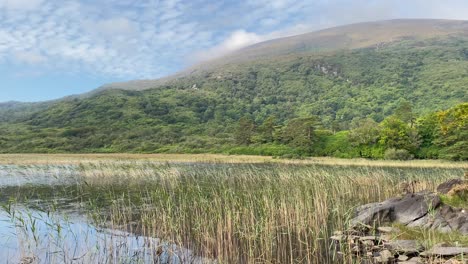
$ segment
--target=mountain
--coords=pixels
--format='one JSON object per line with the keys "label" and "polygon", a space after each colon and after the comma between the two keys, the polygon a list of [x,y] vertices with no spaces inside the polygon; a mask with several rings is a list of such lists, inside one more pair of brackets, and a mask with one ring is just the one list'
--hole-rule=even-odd
{"label": "mountain", "polygon": [[468,101],[468,21],[432,20],[393,20],[388,21],[354,24],[256,44],[223,57],[196,65],[172,76],[157,80],[144,80],[106,85],[88,94],[36,105],[6,104],[0,106],[0,120],[0,152],[220,152],[250,144],[249,149],[273,144],[283,152],[289,151],[299,140],[287,139],[288,124],[297,124],[298,120],[314,125],[314,129],[325,135],[350,129],[358,120],[371,119],[378,123],[404,108],[413,116],[424,116]]}
{"label": "mountain", "polygon": [[271,40],[253,45],[234,52],[225,56],[198,64],[171,76],[155,80],[138,80],[127,82],[113,83],[102,86],[98,90],[113,88],[117,89],[138,90],[143,90],[157,87],[172,81],[176,79],[215,70],[219,67],[224,67],[230,64],[239,64],[262,60],[272,60],[288,56],[308,55],[312,53],[324,53],[339,50],[347,50],[371,47],[380,47],[406,40],[423,40],[437,37],[462,36],[468,36],[468,21],[421,19],[404,19],[400,20],[393,20],[362,23],[342,26],[290,37]]}

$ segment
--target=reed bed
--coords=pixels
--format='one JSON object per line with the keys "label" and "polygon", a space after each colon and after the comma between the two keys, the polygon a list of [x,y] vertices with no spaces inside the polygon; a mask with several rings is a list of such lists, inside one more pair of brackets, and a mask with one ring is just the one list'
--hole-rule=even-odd
{"label": "reed bed", "polygon": [[[156,163],[152,160],[135,160],[105,161],[88,161],[77,164],[79,183],[70,185],[55,186],[35,194],[36,205],[47,211],[60,198],[79,204],[80,210],[90,218],[93,225],[129,232],[147,237],[158,238],[169,243],[189,249],[206,262],[230,263],[351,263],[357,261],[351,258],[339,259],[334,253],[329,238],[333,231],[346,229],[355,207],[365,203],[380,201],[402,193],[402,184],[409,181],[416,181],[422,189],[433,189],[440,183],[450,178],[463,176],[464,166],[395,166],[343,164],[339,165],[264,163],[254,164],[214,163]],[[34,186],[25,186],[2,195],[3,199],[30,200],[24,193],[34,193]]]}
{"label": "reed bed", "polygon": [[0,164],[21,165],[77,165],[85,163],[94,163],[99,162],[103,163],[136,162],[150,162],[159,163],[163,162],[198,163],[219,163],[238,164],[253,163],[257,164],[270,163],[311,165],[312,164],[338,166],[355,166],[378,167],[406,167],[419,168],[423,167],[432,168],[461,168],[468,169],[468,162],[463,162],[440,160],[413,160],[405,161],[383,160],[353,159],[343,159],[327,157],[312,157],[300,159],[282,159],[277,157],[267,156],[237,155],[211,154],[141,154],[119,153],[111,154],[0,154]]}

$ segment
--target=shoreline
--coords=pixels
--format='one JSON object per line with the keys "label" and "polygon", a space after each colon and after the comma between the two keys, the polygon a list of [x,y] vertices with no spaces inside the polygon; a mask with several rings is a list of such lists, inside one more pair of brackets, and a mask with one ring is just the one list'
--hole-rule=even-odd
{"label": "shoreline", "polygon": [[164,162],[225,163],[231,164],[266,163],[309,165],[351,166],[386,167],[395,167],[436,168],[453,168],[468,169],[468,162],[458,162],[443,160],[411,160],[407,161],[389,160],[348,159],[344,159],[325,157],[310,157],[302,159],[280,159],[269,156],[241,155],[209,154],[141,154],[119,153],[114,153],[110,154],[0,154],[0,165],[54,165],[106,162],[140,161],[145,162]]}

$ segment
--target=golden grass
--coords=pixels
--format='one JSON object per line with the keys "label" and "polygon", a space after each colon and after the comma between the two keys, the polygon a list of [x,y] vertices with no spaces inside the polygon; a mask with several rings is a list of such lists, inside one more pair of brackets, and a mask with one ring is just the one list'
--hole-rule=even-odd
{"label": "golden grass", "polygon": [[[17,164],[25,175],[33,177],[36,170],[59,170],[53,175],[61,175],[73,167],[79,175],[82,182],[72,186],[48,186],[42,187],[24,186],[7,201],[19,201],[27,199],[28,194],[34,194],[34,199],[42,198],[47,211],[59,203],[56,199],[79,199],[80,205],[94,225],[127,230],[144,236],[160,238],[164,241],[190,249],[198,256],[224,263],[352,263],[352,258],[337,262],[329,238],[333,231],[347,229],[355,207],[367,203],[381,201],[400,194],[402,183],[417,183],[430,190],[448,179],[462,176],[467,164],[442,161],[412,161],[406,162],[332,159],[328,158],[311,158],[303,160],[281,160],[270,157],[250,156],[154,154],[74,154],[53,155],[18,154],[14,155],[0,155],[0,164]],[[437,240],[428,232],[428,239]],[[295,166],[290,164],[306,164],[309,166]],[[53,166],[71,164],[75,166]],[[204,162],[220,164],[200,164]]]}
{"label": "golden grass", "polygon": [[337,166],[364,166],[375,167],[430,168],[460,168],[468,170],[468,162],[457,162],[442,160],[422,160],[400,161],[377,160],[359,159],[343,159],[324,157],[314,157],[297,160],[291,159],[276,159],[270,156],[231,155],[215,154],[134,154],[120,153],[118,154],[0,154],[0,164],[19,165],[51,165],[76,164],[100,162],[114,162],[118,161],[125,162],[133,161],[154,162],[178,162],[223,163],[239,164],[240,163],[269,163],[292,164],[315,164]]}

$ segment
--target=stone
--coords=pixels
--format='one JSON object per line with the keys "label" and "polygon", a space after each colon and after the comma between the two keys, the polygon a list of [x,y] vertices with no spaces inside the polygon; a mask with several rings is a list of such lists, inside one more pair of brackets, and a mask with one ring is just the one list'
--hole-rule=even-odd
{"label": "stone", "polygon": [[362,236],[364,237],[360,237],[359,240],[362,241],[379,241],[380,239],[380,237],[376,236]]}
{"label": "stone", "polygon": [[361,242],[363,246],[370,248],[372,248],[374,246],[374,242],[371,240],[365,240]]}
{"label": "stone", "polygon": [[393,259],[394,259],[394,254],[392,253],[388,250],[384,250],[380,252],[381,261],[384,263],[386,263]]}
{"label": "stone", "polygon": [[22,264],[31,264],[35,262],[36,258],[37,257],[23,257],[20,261],[19,263]]}
{"label": "stone", "polygon": [[[439,196],[434,193],[421,193],[409,194],[400,198],[392,198],[380,203],[373,203],[361,206],[356,209],[356,217],[351,220],[352,225],[361,228],[384,223],[399,223],[411,227],[419,227],[437,230],[441,232],[446,232],[457,231],[465,235],[468,235],[468,212],[460,208],[454,208],[448,205],[442,204]],[[383,232],[391,230],[387,227],[382,227],[380,232],[384,233],[381,240],[388,240],[388,236]]]}
{"label": "stone", "polygon": [[373,259],[373,263],[383,263],[382,257],[380,256],[375,257]]}
{"label": "stone", "polygon": [[382,248],[379,246],[373,246],[372,249],[374,251],[380,251]]}
{"label": "stone", "polygon": [[409,227],[421,227],[431,229],[436,229],[441,232],[457,231],[463,234],[468,234],[468,214],[465,210],[461,209],[454,208],[450,206],[446,205],[442,205],[432,214],[428,214],[425,216],[407,225]]}
{"label": "stone", "polygon": [[460,179],[451,179],[441,184],[437,187],[437,192],[443,194],[447,194],[455,187],[464,183],[464,180]]}
{"label": "stone", "polygon": [[398,260],[399,261],[406,261],[410,258],[408,256],[404,255],[399,255]]}
{"label": "stone", "polygon": [[461,255],[468,255],[468,247],[441,247],[435,246],[437,247],[434,247],[430,250],[423,252],[419,255],[423,256],[434,256],[451,257]]}
{"label": "stone", "polygon": [[399,261],[398,264],[423,264],[423,262],[421,261],[412,261],[412,259],[411,259],[407,261]]}
{"label": "stone", "polygon": [[351,251],[355,253],[359,253],[361,251],[359,247],[357,246],[355,246],[351,248]]}
{"label": "stone", "polygon": [[382,227],[378,227],[377,230],[382,233],[387,233],[398,232],[398,230],[396,228],[384,226],[380,226]]}
{"label": "stone", "polygon": [[392,198],[380,203],[373,203],[358,207],[356,211],[356,217],[350,221],[354,226],[360,223],[366,225],[398,222],[406,225],[427,215],[429,210],[437,208],[441,204],[441,200],[436,194],[426,193],[418,193],[414,194],[409,194],[399,198]]}
{"label": "stone", "polygon": [[444,264],[464,264],[460,261],[455,259],[450,259],[446,261],[445,260]]}
{"label": "stone", "polygon": [[419,257],[415,257],[411,258],[407,261],[410,263],[416,264],[423,263],[423,260]]}
{"label": "stone", "polygon": [[390,250],[399,254],[404,254],[409,255],[418,253],[424,251],[424,247],[418,242],[414,240],[395,240],[384,243],[384,247]]}

